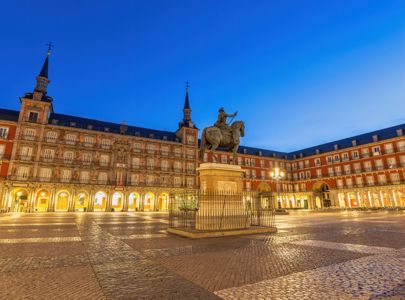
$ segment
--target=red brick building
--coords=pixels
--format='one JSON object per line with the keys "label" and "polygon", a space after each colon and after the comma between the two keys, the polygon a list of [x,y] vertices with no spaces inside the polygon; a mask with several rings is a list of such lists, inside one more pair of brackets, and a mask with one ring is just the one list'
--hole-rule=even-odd
{"label": "red brick building", "polygon": [[[198,129],[192,122],[189,96],[187,89],[183,111],[183,118],[174,131],[163,131],[60,114],[53,111],[53,98],[47,95],[49,53],[36,80],[35,90],[20,98],[21,105],[19,111],[0,109],[0,209],[10,211],[104,211],[167,210],[168,195],[181,190],[198,188]],[[405,207],[405,179],[404,175],[405,159],[405,124],[396,126],[289,153],[240,146],[237,163],[245,170],[244,189],[274,193],[277,205],[284,208],[365,207]],[[231,163],[229,153],[217,151],[220,163]],[[271,174],[276,169],[280,170],[276,179]],[[212,160],[206,153],[204,160]]]}

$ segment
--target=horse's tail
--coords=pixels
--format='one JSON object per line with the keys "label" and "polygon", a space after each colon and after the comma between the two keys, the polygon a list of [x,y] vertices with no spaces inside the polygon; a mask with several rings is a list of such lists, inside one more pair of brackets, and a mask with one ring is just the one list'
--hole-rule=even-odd
{"label": "horse's tail", "polygon": [[205,148],[206,142],[206,129],[205,127],[202,133],[199,152],[199,157],[201,161],[204,159]]}

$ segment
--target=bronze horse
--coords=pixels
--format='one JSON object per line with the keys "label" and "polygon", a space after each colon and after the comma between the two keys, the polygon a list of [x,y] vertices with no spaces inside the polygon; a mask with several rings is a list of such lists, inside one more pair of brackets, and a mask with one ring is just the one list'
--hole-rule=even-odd
{"label": "bronze horse", "polygon": [[218,147],[224,148],[228,151],[233,151],[233,162],[235,165],[237,158],[237,152],[239,145],[240,141],[240,137],[244,137],[244,131],[245,127],[243,121],[236,121],[229,126],[231,130],[221,129],[215,126],[204,128],[201,138],[200,149],[200,159],[203,160],[205,150],[209,149],[215,162],[219,161],[214,152]]}

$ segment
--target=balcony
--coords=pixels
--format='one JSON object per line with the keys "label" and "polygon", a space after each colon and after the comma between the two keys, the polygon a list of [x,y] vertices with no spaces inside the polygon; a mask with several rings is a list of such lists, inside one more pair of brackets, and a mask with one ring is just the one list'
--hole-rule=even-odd
{"label": "balcony", "polygon": [[376,167],[376,170],[383,170],[384,169],[384,165],[376,165],[375,169]]}
{"label": "balcony", "polygon": [[385,154],[387,154],[394,153],[394,151],[391,147],[391,149],[385,149],[385,152],[384,150]]}
{"label": "balcony", "polygon": [[405,146],[400,146],[397,148],[398,152],[400,152],[405,151]]}
{"label": "balcony", "polygon": [[354,173],[361,173],[362,171],[362,169],[361,168],[357,168],[353,170],[356,172]]}
{"label": "balcony", "polygon": [[82,147],[91,148],[95,146],[95,143],[93,142],[84,142],[80,145],[84,146]]}
{"label": "balcony", "polygon": [[106,144],[100,144],[100,148],[106,150],[111,150],[112,149],[112,145]]}
{"label": "balcony", "polygon": [[372,171],[372,167],[368,166],[366,167],[364,167],[364,171],[367,172],[368,172]]}
{"label": "balcony", "polygon": [[27,140],[33,141],[37,141],[39,140],[37,136],[29,135],[22,135],[22,139]]}
{"label": "balcony", "polygon": [[370,153],[362,153],[361,156],[362,158],[366,158],[370,157]]}
{"label": "balcony", "polygon": [[33,155],[27,156],[29,155],[18,155],[17,158],[17,160],[26,161],[32,161],[34,160],[34,156]]}
{"label": "balcony", "polygon": [[43,141],[46,143],[50,143],[54,144],[58,142],[58,139],[56,138],[45,137]]}
{"label": "balcony", "polygon": [[351,170],[344,170],[344,174],[348,175],[351,174]]}

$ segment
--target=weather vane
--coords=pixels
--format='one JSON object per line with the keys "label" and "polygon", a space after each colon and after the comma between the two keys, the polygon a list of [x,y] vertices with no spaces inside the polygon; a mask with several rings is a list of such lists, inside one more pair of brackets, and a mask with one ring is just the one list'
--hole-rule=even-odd
{"label": "weather vane", "polygon": [[49,56],[51,52],[51,50],[54,45],[50,42],[47,44],[45,45],[49,47],[48,48],[47,55]]}

